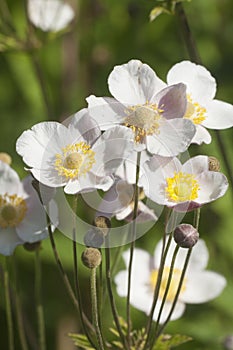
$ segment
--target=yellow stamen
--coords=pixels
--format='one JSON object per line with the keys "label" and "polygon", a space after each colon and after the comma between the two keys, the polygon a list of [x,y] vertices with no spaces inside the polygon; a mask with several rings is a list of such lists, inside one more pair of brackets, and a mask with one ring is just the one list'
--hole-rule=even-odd
{"label": "yellow stamen", "polygon": [[80,142],[80,143],[69,145],[62,149],[62,154],[56,154],[56,159],[54,164],[57,171],[59,175],[66,177],[68,179],[73,179],[81,176],[86,174],[92,167],[95,162],[95,151],[91,150],[89,145],[84,142]]}
{"label": "yellow stamen", "polygon": [[187,107],[186,112],[184,118],[191,120],[193,123],[197,125],[202,123],[206,118],[207,117],[206,114],[207,112],[205,108],[203,107],[198,103],[193,101],[192,97],[189,95],[187,95]]}
{"label": "yellow stamen", "polygon": [[[168,292],[166,299],[166,300],[171,302],[174,300],[177,290],[181,275],[182,271],[178,268],[174,268],[173,270],[171,282],[169,287]],[[160,288],[159,293],[159,298],[162,299],[164,295],[166,289],[168,277],[169,277],[170,268],[169,267],[165,267],[163,271],[163,274]],[[151,273],[150,280],[150,285],[152,289],[154,289],[158,276],[158,270],[154,269]],[[181,289],[181,293],[183,293],[186,289],[186,279],[184,279]]]}
{"label": "yellow stamen", "polygon": [[165,190],[167,195],[169,199],[175,202],[179,202],[195,200],[198,196],[198,191],[200,188],[198,183],[194,176],[195,175],[180,172],[176,173],[175,171],[174,176],[174,177],[166,179],[167,183],[167,186]]}
{"label": "yellow stamen", "polygon": [[3,228],[10,227],[14,227],[18,225],[24,218],[26,214],[27,210],[27,206],[25,201],[23,198],[19,197],[16,194],[12,195],[8,195],[7,193],[3,195],[0,195],[0,227]]}

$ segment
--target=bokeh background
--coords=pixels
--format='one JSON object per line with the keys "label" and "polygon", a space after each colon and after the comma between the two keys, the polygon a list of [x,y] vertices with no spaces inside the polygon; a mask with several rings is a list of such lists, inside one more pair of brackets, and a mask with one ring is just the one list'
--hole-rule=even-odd
{"label": "bokeh background", "polygon": [[[13,160],[12,166],[22,177],[26,175],[22,161],[15,151],[15,141],[22,132],[38,122],[48,120],[61,121],[87,105],[84,98],[93,93],[99,96],[108,96],[107,77],[114,66],[136,58],[148,64],[164,79],[169,68],[178,61],[189,59],[176,16],[162,15],[152,22],[149,21],[149,14],[155,4],[152,0],[69,0],[76,13],[75,19],[67,31],[57,34],[44,32],[29,25],[25,13],[25,1],[6,0],[9,9],[8,18],[4,17],[1,6],[0,26],[0,152],[8,152]],[[232,187],[222,199],[203,208],[201,215],[200,230],[201,237],[205,239],[210,253],[209,268],[221,273],[227,278],[228,284],[221,296],[213,301],[203,305],[188,305],[184,316],[179,320],[169,324],[166,332],[190,335],[195,340],[179,347],[186,350],[217,350],[224,349],[222,344],[225,337],[233,333],[233,220]],[[202,61],[218,82],[217,98],[233,104],[233,2],[229,0],[194,0],[184,4]],[[68,332],[77,332],[80,328],[74,308],[68,297],[54,259],[49,240],[45,240],[42,245],[41,251],[42,265],[42,292],[46,326],[47,348],[53,350],[68,350],[75,349],[67,335]],[[20,285],[19,293],[22,299],[25,316],[25,325],[30,338],[30,349],[37,350],[36,335],[34,284],[35,279],[34,264],[34,254],[25,251],[23,247],[18,247],[15,255]],[[62,260],[68,274],[73,279],[72,245],[70,240],[57,231],[55,237]],[[136,242],[136,246],[142,247],[153,253],[154,248],[161,235],[163,225],[160,221],[144,236]],[[223,160],[213,131],[213,141],[210,146],[191,146],[190,154],[200,154],[213,155]],[[0,349],[7,349],[7,332],[5,318],[4,294],[1,286],[0,295],[0,320],[1,324]],[[81,266],[81,284],[84,306],[90,313],[89,284],[88,270]],[[228,159],[232,162],[233,139],[231,130],[220,131],[227,151]],[[136,328],[143,327],[146,321],[145,314],[133,309],[134,324]],[[92,222],[94,213],[81,202],[79,206],[79,213],[88,222]],[[109,306],[107,303],[104,309],[104,324],[112,325]],[[117,298],[118,306],[124,317],[123,300]],[[10,32],[11,39],[7,38],[2,35]],[[221,170],[226,173],[223,161]],[[122,261],[117,269],[124,267]],[[8,21],[8,28],[2,24]],[[79,254],[84,249],[80,245]],[[20,350],[20,344],[15,347]]]}

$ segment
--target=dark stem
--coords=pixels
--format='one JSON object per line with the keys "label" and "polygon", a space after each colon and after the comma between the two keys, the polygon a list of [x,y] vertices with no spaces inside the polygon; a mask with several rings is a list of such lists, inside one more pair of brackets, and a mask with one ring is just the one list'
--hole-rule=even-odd
{"label": "dark stem", "polygon": [[12,308],[10,292],[9,280],[8,267],[8,258],[7,256],[5,260],[4,277],[4,286],[5,294],[6,310],[7,326],[8,332],[9,350],[13,350],[15,349],[14,344],[14,329],[13,325]]}

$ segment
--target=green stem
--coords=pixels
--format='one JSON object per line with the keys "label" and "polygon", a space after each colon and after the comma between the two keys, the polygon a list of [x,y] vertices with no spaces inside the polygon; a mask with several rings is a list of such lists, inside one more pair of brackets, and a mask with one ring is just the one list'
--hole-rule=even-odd
{"label": "green stem", "polygon": [[99,349],[102,350],[104,350],[104,345],[102,336],[101,331],[99,326],[98,317],[98,305],[97,301],[96,282],[96,268],[92,268],[91,271],[91,293],[92,311],[92,319],[96,332],[97,340]]}
{"label": "green stem", "polygon": [[7,256],[5,260],[4,277],[4,284],[5,294],[6,310],[7,326],[8,330],[9,350],[14,350],[14,334],[13,323],[11,301],[10,293],[9,280],[8,266]]}
{"label": "green stem", "polygon": [[130,225],[132,228],[131,238],[130,253],[128,272],[128,280],[127,295],[126,308],[127,330],[127,341],[130,348],[131,338],[130,340],[131,326],[130,305],[131,283],[132,269],[133,261],[133,257],[135,245],[136,233],[136,220],[138,209],[139,190],[138,185],[140,166],[141,152],[138,152],[137,155],[136,172],[135,193],[134,202],[133,219],[132,226]]}
{"label": "green stem", "polygon": [[15,258],[14,254],[13,256],[12,254],[13,268],[14,288],[14,292],[15,304],[16,310],[17,324],[19,335],[21,346],[22,350],[28,350],[28,347],[25,333],[23,313],[22,310],[22,306],[19,291],[19,287],[17,269]]}
{"label": "green stem", "polygon": [[41,248],[37,248],[35,252],[35,298],[36,302],[37,322],[38,327],[39,345],[39,349],[42,350],[46,350],[46,342],[45,331],[44,312],[41,297],[41,263],[40,259],[39,250]]}

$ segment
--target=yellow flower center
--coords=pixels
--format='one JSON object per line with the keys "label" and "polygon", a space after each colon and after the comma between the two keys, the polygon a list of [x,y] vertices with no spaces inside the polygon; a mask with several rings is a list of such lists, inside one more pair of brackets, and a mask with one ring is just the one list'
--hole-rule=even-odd
{"label": "yellow flower center", "polygon": [[181,202],[195,200],[198,196],[199,185],[197,181],[194,176],[195,175],[180,172],[176,173],[175,171],[174,176],[174,177],[166,179],[167,183],[167,186],[165,190],[167,195],[169,199],[175,202]]}
{"label": "yellow flower center", "polygon": [[[178,268],[174,268],[173,270],[172,277],[168,291],[168,293],[166,299],[167,301],[171,302],[174,300],[178,287],[182,271]],[[166,288],[169,275],[170,269],[169,267],[165,267],[163,273],[162,279],[159,292],[159,298],[162,299],[164,295]],[[157,281],[158,275],[158,271],[159,270],[155,269],[151,271],[150,280],[150,285],[153,290],[155,286]],[[186,279],[184,279],[181,289],[181,290],[180,294],[186,290]]]}
{"label": "yellow flower center", "polygon": [[192,97],[189,95],[187,95],[187,107],[186,112],[184,118],[191,120],[193,123],[197,125],[202,123],[206,118],[206,109],[196,102],[193,102]]}
{"label": "yellow flower center", "polygon": [[125,119],[125,125],[133,130],[135,137],[135,143],[143,142],[146,135],[159,134],[159,126],[160,126],[159,122],[161,118],[160,114],[164,111],[158,108],[157,104],[151,104],[147,102],[143,105],[136,105],[128,108],[126,112],[129,115]]}
{"label": "yellow flower center", "polygon": [[12,195],[4,194],[5,195],[0,195],[0,226],[1,228],[14,227],[18,225],[24,218],[26,214],[27,210],[27,206],[25,201],[23,198],[19,197],[15,194],[16,195]]}
{"label": "yellow flower center", "polygon": [[80,142],[80,143],[69,145],[62,149],[62,154],[56,154],[55,167],[59,175],[66,177],[68,179],[73,179],[81,176],[86,174],[92,167],[95,162],[95,151],[91,150],[89,145],[84,142]]}

